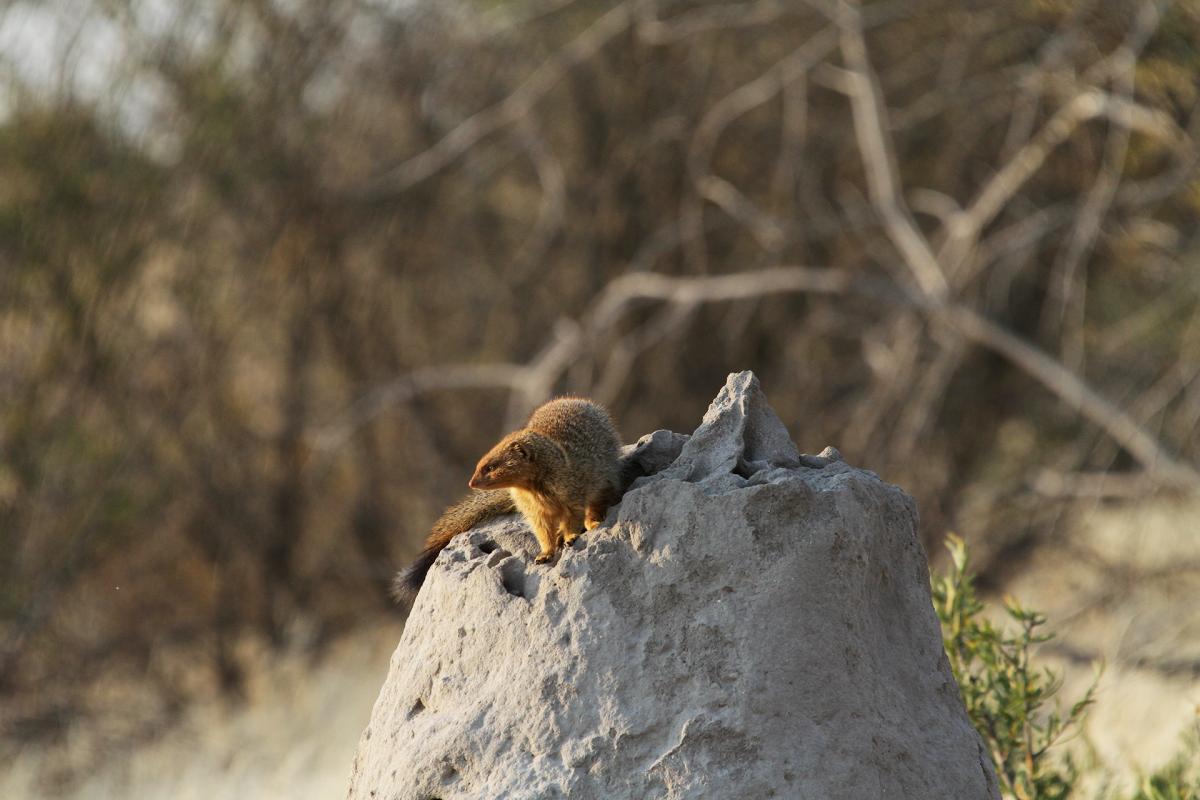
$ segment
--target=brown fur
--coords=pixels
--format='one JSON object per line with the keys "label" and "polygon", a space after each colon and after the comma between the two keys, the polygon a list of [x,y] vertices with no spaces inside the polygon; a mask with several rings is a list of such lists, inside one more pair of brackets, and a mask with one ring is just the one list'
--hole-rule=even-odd
{"label": "brown fur", "polygon": [[560,398],[546,403],[534,412],[524,428],[506,436],[481,459],[470,482],[472,489],[509,489],[515,507],[525,516],[542,548],[536,560],[540,563],[550,560],[562,543],[570,544],[583,528],[590,530],[602,521],[609,505],[617,500],[619,489],[618,459],[619,442],[615,428],[606,410],[594,402],[580,398]]}
{"label": "brown fur", "polygon": [[476,491],[444,512],[435,525],[414,565],[398,574],[393,586],[396,597],[402,600],[414,597],[438,553],[458,534],[485,520],[517,510],[527,519],[542,549],[535,560],[541,564],[551,559],[561,544],[571,544],[582,529],[592,530],[602,522],[608,507],[619,500],[622,488],[618,465],[619,437],[606,409],[590,400],[569,397],[552,400],[535,410],[524,427],[504,437],[480,461],[468,485]]}

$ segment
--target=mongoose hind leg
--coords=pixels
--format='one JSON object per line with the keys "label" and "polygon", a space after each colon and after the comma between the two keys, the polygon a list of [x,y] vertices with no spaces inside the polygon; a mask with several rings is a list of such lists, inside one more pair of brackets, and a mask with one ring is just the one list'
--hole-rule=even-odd
{"label": "mongoose hind leg", "polygon": [[602,524],[606,515],[608,508],[620,500],[620,494],[617,489],[610,487],[602,492],[590,501],[587,506],[584,523],[585,528],[590,531]]}
{"label": "mongoose hind leg", "polygon": [[562,535],[562,540],[564,544],[571,545],[575,540],[584,526],[584,520],[578,510],[572,510],[563,516],[560,531]]}

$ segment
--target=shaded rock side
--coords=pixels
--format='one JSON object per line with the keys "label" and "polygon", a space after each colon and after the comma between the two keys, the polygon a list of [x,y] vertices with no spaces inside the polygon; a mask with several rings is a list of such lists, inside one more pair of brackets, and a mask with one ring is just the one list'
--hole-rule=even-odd
{"label": "shaded rock side", "polygon": [[999,797],[990,763],[966,717],[944,654],[930,599],[925,555],[916,537],[916,509],[910,496],[871,473],[847,466],[832,447],[815,457],[799,454],[750,373],[733,374],[691,438],[659,431],[628,450],[645,471],[602,527],[585,535],[550,565],[534,565],[535,539],[519,517],[506,517],[461,535],[441,554],[417,599],[355,759],[348,797],[360,800],[740,798],[947,798],[981,800]]}

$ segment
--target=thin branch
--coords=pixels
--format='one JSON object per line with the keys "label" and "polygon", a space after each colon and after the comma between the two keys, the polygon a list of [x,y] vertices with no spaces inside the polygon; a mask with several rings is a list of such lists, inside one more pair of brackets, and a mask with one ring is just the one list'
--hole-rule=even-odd
{"label": "thin branch", "polygon": [[1005,358],[1038,381],[1067,405],[1076,410],[1103,430],[1151,473],[1180,488],[1200,488],[1200,473],[1189,465],[1170,456],[1158,441],[1141,427],[1133,417],[1103,397],[1074,373],[1039,349],[969,308],[957,306],[947,309],[945,315],[961,333]]}
{"label": "thin branch", "polygon": [[887,136],[888,126],[886,111],[874,74],[868,59],[859,18],[856,14],[842,14],[840,44],[843,59],[847,66],[842,83],[851,101],[856,139],[864,165],[872,205],[880,215],[889,238],[902,255],[922,292],[929,298],[940,301],[948,294],[948,285],[941,266],[925,238],[918,229],[898,188],[899,182],[892,144]]}
{"label": "thin branch", "polygon": [[691,36],[712,31],[726,31],[737,28],[765,25],[799,13],[799,9],[792,4],[778,0],[760,0],[756,2],[748,2],[714,5],[692,9],[664,19],[649,16],[639,21],[636,31],[639,37],[648,44],[655,45],[671,44]]}
{"label": "thin branch", "polygon": [[536,172],[541,191],[537,217],[530,231],[512,256],[511,273],[519,279],[529,270],[539,266],[555,237],[564,228],[567,190],[566,176],[561,162],[556,158],[543,138],[529,120],[525,120],[517,127],[518,139],[528,154]]}
{"label": "thin branch", "polygon": [[759,297],[766,295],[792,292],[843,293],[851,287],[851,281],[847,274],[839,271],[810,267],[781,266],[756,271],[701,278],[668,276],[655,273],[626,274],[612,282],[601,294],[587,326],[593,330],[611,329],[625,310],[637,300],[652,299],[675,303],[712,303]]}
{"label": "thin branch", "polygon": [[372,182],[365,193],[372,200],[403,192],[447,167],[485,137],[520,120],[558,83],[571,68],[594,57],[607,43],[631,27],[639,1],[626,0],[605,13],[576,38],[554,56],[539,66],[525,82],[503,100],[477,113],[460,123],[429,149],[408,159]]}
{"label": "thin branch", "polygon": [[336,420],[320,429],[310,436],[310,446],[314,451],[327,453],[341,448],[351,439],[355,432],[389,408],[406,402],[418,395],[432,391],[448,389],[506,387],[515,389],[521,386],[526,368],[516,364],[487,364],[475,365],[466,364],[419,368],[375,388],[360,397]]}
{"label": "thin branch", "polygon": [[771,252],[778,252],[787,238],[787,230],[792,227],[789,221],[776,218],[762,211],[732,183],[715,175],[708,175],[700,181],[697,188],[700,197],[711,202],[720,208],[733,219],[741,223],[749,230],[761,247]]}
{"label": "thin branch", "polygon": [[[1080,267],[1090,255],[1100,234],[1103,220],[1112,205],[1121,182],[1131,134],[1130,127],[1114,119],[1106,140],[1101,168],[1085,198],[1066,245],[1060,251],[1051,270],[1049,285],[1050,300],[1045,307],[1042,320],[1043,330],[1061,329],[1069,312],[1075,321],[1074,331],[1067,331],[1064,359],[1078,370],[1084,358],[1082,329],[1087,284],[1076,285]],[[1135,71],[1140,53],[1159,24],[1161,8],[1157,3],[1144,4],[1128,37],[1106,61],[1110,63],[1117,96],[1121,101],[1132,101],[1135,89]]]}
{"label": "thin branch", "polygon": [[[836,42],[836,32],[830,28],[817,33],[756,78],[741,85],[723,97],[707,111],[698,126],[690,144],[687,161],[688,173],[697,194],[686,197],[681,209],[680,222],[689,253],[699,272],[705,272],[706,251],[703,233],[703,198],[715,202],[739,221],[758,220],[762,216],[737,188],[726,182],[722,185],[709,181],[712,176],[710,166],[712,155],[723,131],[736,119],[771,100],[830,53]],[[769,221],[750,226],[757,238],[768,243],[768,249],[780,239],[779,224]]]}
{"label": "thin branch", "polygon": [[997,216],[1008,202],[1039,169],[1054,150],[1069,138],[1080,124],[1102,116],[1143,133],[1165,139],[1174,144],[1186,144],[1186,135],[1164,114],[1097,89],[1084,89],[1056,112],[1041,130],[1008,161],[1001,167],[968,207],[953,220],[948,232],[948,237],[939,254],[939,260],[952,267],[961,264],[975,244],[981,231]]}
{"label": "thin branch", "polygon": [[599,402],[610,406],[616,399],[625,383],[638,355],[672,335],[679,332],[691,318],[698,306],[694,303],[672,303],[632,333],[620,338],[610,350],[603,371],[595,384],[593,395]]}

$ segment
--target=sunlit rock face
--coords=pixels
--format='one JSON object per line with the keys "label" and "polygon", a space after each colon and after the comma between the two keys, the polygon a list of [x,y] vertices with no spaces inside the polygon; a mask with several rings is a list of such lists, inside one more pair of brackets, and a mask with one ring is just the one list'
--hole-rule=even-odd
{"label": "sunlit rock face", "polygon": [[539,547],[523,521],[509,516],[461,535],[440,556],[414,606],[355,760],[349,794],[354,800],[670,798],[914,798],[999,798],[992,768],[963,710],[943,650],[929,595],[926,559],[916,535],[916,509],[910,496],[870,472],[847,466],[833,447],[814,457],[799,453],[750,372],[732,374],[691,437],[659,431],[625,450],[638,478],[603,526],[585,535],[547,566],[532,563]]}

